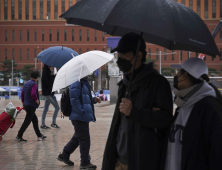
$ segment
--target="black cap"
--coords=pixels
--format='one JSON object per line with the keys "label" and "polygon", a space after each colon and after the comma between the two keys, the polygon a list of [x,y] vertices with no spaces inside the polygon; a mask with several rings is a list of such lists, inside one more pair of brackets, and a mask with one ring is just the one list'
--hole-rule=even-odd
{"label": "black cap", "polygon": [[[141,36],[133,32],[130,33],[128,33],[123,36],[122,37],[119,42],[117,47],[112,50],[111,49],[111,53],[115,52],[116,51],[120,53],[126,53],[132,51],[132,52],[136,52],[136,51],[140,37]],[[146,44],[142,37],[141,39],[141,43],[139,52],[140,51],[144,52],[146,48]]]}

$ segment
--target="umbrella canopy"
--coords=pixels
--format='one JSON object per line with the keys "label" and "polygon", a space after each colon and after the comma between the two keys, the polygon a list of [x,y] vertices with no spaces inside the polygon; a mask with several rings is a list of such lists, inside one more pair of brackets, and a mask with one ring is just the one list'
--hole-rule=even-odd
{"label": "umbrella canopy", "polygon": [[113,55],[110,54],[105,52],[94,50],[96,51],[90,51],[75,57],[65,64],[58,72],[55,78],[52,91],[55,91],[66,87],[73,83],[90,74],[94,71],[102,66],[108,62],[113,58]]}
{"label": "umbrella canopy", "polygon": [[67,47],[59,46],[53,46],[55,47],[50,47],[46,49],[39,53],[37,57],[38,57],[40,61],[45,64],[52,67],[60,68],[66,63],[73,58],[73,57],[78,55],[78,53],[71,49]]}
{"label": "umbrella canopy", "polygon": [[195,12],[184,5],[171,0],[139,0],[141,1],[133,0],[92,0],[82,0],[65,12],[59,17],[65,18],[69,24],[75,24],[100,30],[112,35],[121,36],[129,32],[134,32],[139,34],[143,31],[143,38],[148,42],[162,46],[171,50],[184,50],[207,54],[212,56],[219,55],[219,52],[212,36],[206,25],[203,21]]}
{"label": "umbrella canopy", "polygon": [[0,92],[5,91],[7,91],[5,89],[0,87]]}

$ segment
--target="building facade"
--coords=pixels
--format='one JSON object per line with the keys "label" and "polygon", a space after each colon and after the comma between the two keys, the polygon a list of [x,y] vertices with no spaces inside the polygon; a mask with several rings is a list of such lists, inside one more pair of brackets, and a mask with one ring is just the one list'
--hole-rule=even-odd
{"label": "building facade", "polygon": [[[100,50],[107,51],[106,37],[110,37],[110,36],[100,31],[85,27],[66,24],[64,19],[59,18],[59,16],[80,0],[0,0],[0,62],[6,59],[13,59],[18,64],[17,69],[22,69],[27,64],[31,64],[35,65],[34,59],[38,54],[42,50],[52,46],[65,46],[73,49],[80,54],[92,50]],[[222,0],[179,0],[176,2],[181,3],[194,10],[205,22],[211,32],[213,31],[222,16]],[[156,45],[147,42],[147,58],[156,59],[157,69],[159,69],[160,63],[162,67],[169,67],[173,64],[179,64],[186,60],[189,57],[195,57],[199,55],[193,52],[181,51],[172,51]],[[218,55],[215,59],[210,56],[206,56],[205,61],[209,67],[216,68],[219,72],[222,67],[220,65],[222,62],[222,57]],[[219,50],[222,51],[222,28],[217,35],[215,41]],[[41,62],[37,61],[36,65],[37,69],[41,70]],[[160,58],[160,53],[162,54]],[[0,70],[2,69],[0,65]]]}

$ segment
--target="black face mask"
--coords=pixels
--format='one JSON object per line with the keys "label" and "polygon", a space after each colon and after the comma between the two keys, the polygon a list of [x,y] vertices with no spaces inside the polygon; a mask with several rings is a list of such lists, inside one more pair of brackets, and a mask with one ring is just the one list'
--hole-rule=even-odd
{"label": "black face mask", "polygon": [[119,57],[117,61],[117,64],[120,70],[121,71],[125,72],[129,72],[132,67],[131,60],[122,59]]}
{"label": "black face mask", "polygon": [[178,89],[178,83],[183,81],[184,80],[178,81],[178,79],[181,75],[178,76],[176,75],[175,74],[173,84],[174,88]]}

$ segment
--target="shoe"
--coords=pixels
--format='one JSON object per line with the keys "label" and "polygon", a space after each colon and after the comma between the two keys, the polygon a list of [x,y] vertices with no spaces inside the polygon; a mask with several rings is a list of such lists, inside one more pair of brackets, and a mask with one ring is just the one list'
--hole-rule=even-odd
{"label": "shoe", "polygon": [[17,135],[16,140],[26,142],[28,141],[26,140],[21,137],[18,137]]}
{"label": "shoe", "polygon": [[57,159],[62,162],[63,162],[69,166],[74,166],[74,162],[73,162],[70,160],[63,157],[62,154],[59,154]]}
{"label": "shoe", "polygon": [[82,164],[81,162],[80,166],[80,170],[96,170],[97,168],[97,166],[90,163],[88,164]]}
{"label": "shoe", "polygon": [[61,128],[56,124],[51,124],[51,127],[56,128]]}
{"label": "shoe", "polygon": [[42,125],[41,128],[44,129],[51,129],[51,128],[45,125]]}
{"label": "shoe", "polygon": [[40,137],[38,137],[38,141],[42,141],[46,138],[48,137],[43,135]]}

